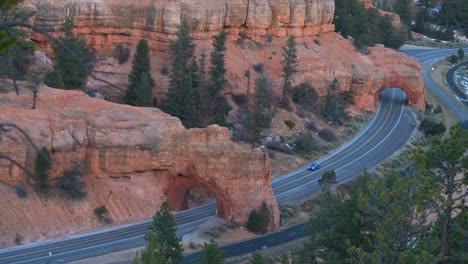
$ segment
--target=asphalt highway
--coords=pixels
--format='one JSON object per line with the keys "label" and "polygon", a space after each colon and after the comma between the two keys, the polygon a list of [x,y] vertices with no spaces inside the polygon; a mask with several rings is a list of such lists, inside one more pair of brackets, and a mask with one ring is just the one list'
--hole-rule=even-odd
{"label": "asphalt highway", "polygon": [[[301,168],[275,179],[272,184],[276,199],[281,203],[306,197],[319,190],[317,182],[321,175],[328,170],[335,170],[337,174],[337,181],[342,182],[358,175],[364,170],[378,164],[400,149],[410,137],[416,124],[410,109],[404,105],[405,95],[400,89],[386,89],[382,94],[380,103],[377,113],[368,125],[353,139],[329,155],[319,160],[321,167],[318,171],[314,172]],[[148,221],[111,228],[100,231],[54,240],[50,240],[7,249],[0,250],[0,263],[64,263],[142,246],[145,244],[143,237],[147,232]],[[449,55],[453,54],[457,50],[429,50],[425,49],[417,50],[405,50],[406,53],[419,59],[424,67],[424,78],[427,89],[455,111],[461,120],[468,120],[468,113],[452,95],[440,90],[428,77],[428,71],[434,62]],[[239,255],[286,242],[305,236],[304,225],[300,225],[275,233],[222,247],[227,256]],[[215,203],[205,205],[175,214],[179,235],[191,232],[201,223],[215,217]],[[186,261],[195,260],[200,256],[196,253],[187,256]]]}
{"label": "asphalt highway", "polygon": [[[382,94],[382,98],[378,111],[372,120],[360,134],[332,154],[320,160],[322,166],[318,171],[312,172],[302,168],[277,179],[272,184],[276,197],[280,203],[305,197],[318,190],[317,180],[326,170],[336,170],[338,181],[343,181],[357,175],[365,169],[376,165],[392,154],[405,144],[414,129],[415,121],[408,108],[404,106],[405,94],[399,89],[386,89]],[[0,251],[0,263],[66,263],[72,261],[143,246],[144,242],[143,236],[147,233],[148,220],[140,223],[121,226],[87,234],[56,240],[52,240],[21,246]],[[215,211],[215,204],[211,203],[206,205],[181,212],[175,214],[179,235],[193,231],[199,224],[214,217]],[[292,232],[288,229],[282,232],[291,232],[281,238],[270,238],[281,236],[281,233],[276,233],[263,237],[259,237],[259,241],[238,243],[227,247],[227,255],[240,254],[298,238],[298,235],[305,236],[304,232]],[[186,258],[193,259],[193,255]]]}
{"label": "asphalt highway", "polygon": [[[457,53],[458,48],[452,49],[427,49],[407,48],[400,50],[410,56],[417,58],[420,62],[423,68],[423,77],[426,88],[431,94],[438,98],[439,101],[447,108],[448,108],[455,113],[460,121],[468,120],[468,111],[465,105],[458,99],[454,93],[446,91],[438,87],[433,81],[430,77],[430,73],[434,64],[440,60],[444,59],[449,56]],[[464,52],[467,53],[468,52],[468,48],[464,48]]]}

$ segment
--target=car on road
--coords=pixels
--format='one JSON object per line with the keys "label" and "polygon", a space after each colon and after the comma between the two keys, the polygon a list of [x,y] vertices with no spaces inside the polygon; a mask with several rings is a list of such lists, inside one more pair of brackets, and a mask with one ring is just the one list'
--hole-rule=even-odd
{"label": "car on road", "polygon": [[320,164],[318,162],[314,162],[310,164],[307,168],[308,170],[315,171],[319,169],[320,168]]}

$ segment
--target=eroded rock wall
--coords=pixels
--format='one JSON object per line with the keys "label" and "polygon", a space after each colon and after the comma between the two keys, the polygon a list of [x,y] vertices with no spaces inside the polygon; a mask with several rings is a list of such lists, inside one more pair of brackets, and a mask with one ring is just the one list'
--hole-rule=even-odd
{"label": "eroded rock wall", "polygon": [[[272,213],[271,230],[279,227],[279,212],[271,187],[271,171],[268,157],[259,149],[252,149],[230,142],[228,129],[217,126],[211,126],[205,129],[185,129],[179,119],[170,116],[155,108],[141,108],[116,104],[90,97],[79,91],[56,90],[43,86],[40,90],[37,109],[31,111],[31,95],[23,94],[18,97],[13,93],[0,95],[0,120],[13,122],[25,130],[39,147],[45,146],[50,150],[53,163],[50,175],[51,185],[77,162],[82,162],[88,195],[83,201],[67,202],[53,189],[48,197],[39,195],[30,189],[30,198],[18,199],[11,187],[17,184],[33,184],[34,179],[28,178],[22,171],[15,167],[10,168],[5,161],[0,160],[0,185],[3,191],[0,200],[0,236],[4,244],[13,243],[16,231],[28,241],[64,235],[89,229],[97,224],[92,209],[105,204],[114,222],[118,224],[150,218],[156,211],[163,200],[168,199],[174,209],[183,209],[183,201],[170,201],[175,189],[183,194],[194,187],[202,186],[213,192],[218,202],[218,215],[244,225],[251,210],[260,207],[262,201],[266,201]],[[36,152],[19,133],[13,133],[11,138],[3,138],[0,142],[0,152],[8,154],[22,165],[32,170]],[[178,178],[191,179],[190,185],[186,183]]]}
{"label": "eroded rock wall", "polygon": [[[142,38],[147,38],[153,51],[167,49],[168,44],[175,38],[174,33],[184,17],[191,27],[192,36],[196,39],[209,39],[222,28],[233,34],[242,31],[254,38],[270,34],[274,36],[285,36],[291,34],[298,36],[315,35],[319,33],[333,31],[334,0],[145,0],[131,1],[115,0],[111,1],[103,0],[76,0],[72,1],[58,0],[28,0],[28,7],[37,11],[36,15],[32,22],[36,26],[45,28],[49,31],[54,32],[59,31],[65,19],[70,18],[75,22],[76,27],[75,31],[83,34],[96,50],[111,50],[118,43],[134,45]],[[44,45],[50,42],[40,34],[33,34],[33,38]]]}

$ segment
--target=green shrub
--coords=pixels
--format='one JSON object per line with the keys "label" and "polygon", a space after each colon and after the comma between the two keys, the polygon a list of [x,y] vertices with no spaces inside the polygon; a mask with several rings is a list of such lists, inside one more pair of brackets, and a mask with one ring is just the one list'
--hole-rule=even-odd
{"label": "green shrub", "polygon": [[295,142],[295,148],[298,153],[305,154],[309,153],[318,148],[318,146],[315,140],[310,133],[304,133],[300,135],[299,136]]}
{"label": "green shrub", "polygon": [[99,207],[97,207],[94,209],[94,213],[99,219],[103,219],[106,213],[107,213],[107,209],[105,205]]}
{"label": "green shrub", "polygon": [[316,90],[312,87],[310,83],[301,83],[301,84],[293,89],[293,102],[298,104],[301,105],[304,109],[311,110],[316,110],[318,106],[318,94]]}
{"label": "green shrub", "polygon": [[445,133],[446,129],[445,125],[441,122],[437,122],[437,121],[431,118],[425,118],[421,123],[419,127],[420,130],[427,136],[436,136]]}
{"label": "green shrub", "polygon": [[82,177],[82,173],[80,167],[76,164],[73,169],[65,173],[64,177],[59,178],[57,183],[57,187],[64,191],[66,195],[73,199],[77,199],[84,198],[87,194],[85,190],[84,190],[86,186],[84,182],[80,180],[80,177]]}
{"label": "green shrub", "polygon": [[[0,77],[4,77],[2,76],[18,79],[24,79],[28,71],[29,67],[33,62],[33,57],[35,49],[33,42],[24,40],[19,37],[14,46],[10,50],[0,53]],[[24,33],[21,31],[17,31],[18,36],[24,36]]]}
{"label": "green shrub", "polygon": [[124,46],[124,45],[120,43],[115,46],[113,52],[113,56],[120,62],[118,63],[122,64],[129,60],[130,55],[130,51],[129,48]]}
{"label": "green shrub", "polygon": [[337,137],[333,130],[326,128],[319,130],[318,134],[322,139],[328,142],[334,141],[338,138]]}
{"label": "green shrub", "polygon": [[47,148],[43,147],[37,154],[36,156],[35,165],[35,175],[37,179],[37,184],[40,189],[46,189],[49,187],[48,180],[49,175],[49,171],[51,167],[51,161],[50,154]]}
{"label": "green shrub", "polygon": [[291,130],[296,126],[294,125],[296,125],[294,121],[290,120],[284,120],[285,125]]}
{"label": "green shrub", "polygon": [[28,194],[24,185],[20,184],[16,185],[15,184],[15,189],[16,193],[19,198],[25,198],[29,195]]}
{"label": "green shrub", "polygon": [[255,209],[251,211],[247,224],[247,229],[252,232],[257,233],[266,233],[267,230],[270,222],[270,212],[264,200],[258,213]]}

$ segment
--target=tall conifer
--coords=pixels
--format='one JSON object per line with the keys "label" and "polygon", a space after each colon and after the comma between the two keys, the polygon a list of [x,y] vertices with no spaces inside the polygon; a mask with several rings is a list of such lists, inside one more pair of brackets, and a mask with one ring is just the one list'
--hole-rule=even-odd
{"label": "tall conifer", "polygon": [[177,39],[170,47],[172,55],[172,67],[170,77],[168,96],[164,110],[168,113],[181,119],[182,123],[187,127],[192,127],[194,124],[194,119],[196,111],[194,111],[195,104],[194,95],[193,66],[192,64],[195,45],[189,33],[189,28],[186,20],[184,19],[176,34]]}
{"label": "tall conifer", "polygon": [[154,85],[154,81],[151,75],[151,65],[149,53],[149,48],[148,44],[146,40],[142,39],[137,45],[136,52],[133,59],[132,64],[132,69],[130,74],[128,78],[129,85],[126,91],[125,99],[125,103],[135,106],[152,106],[152,96],[151,89]]}

